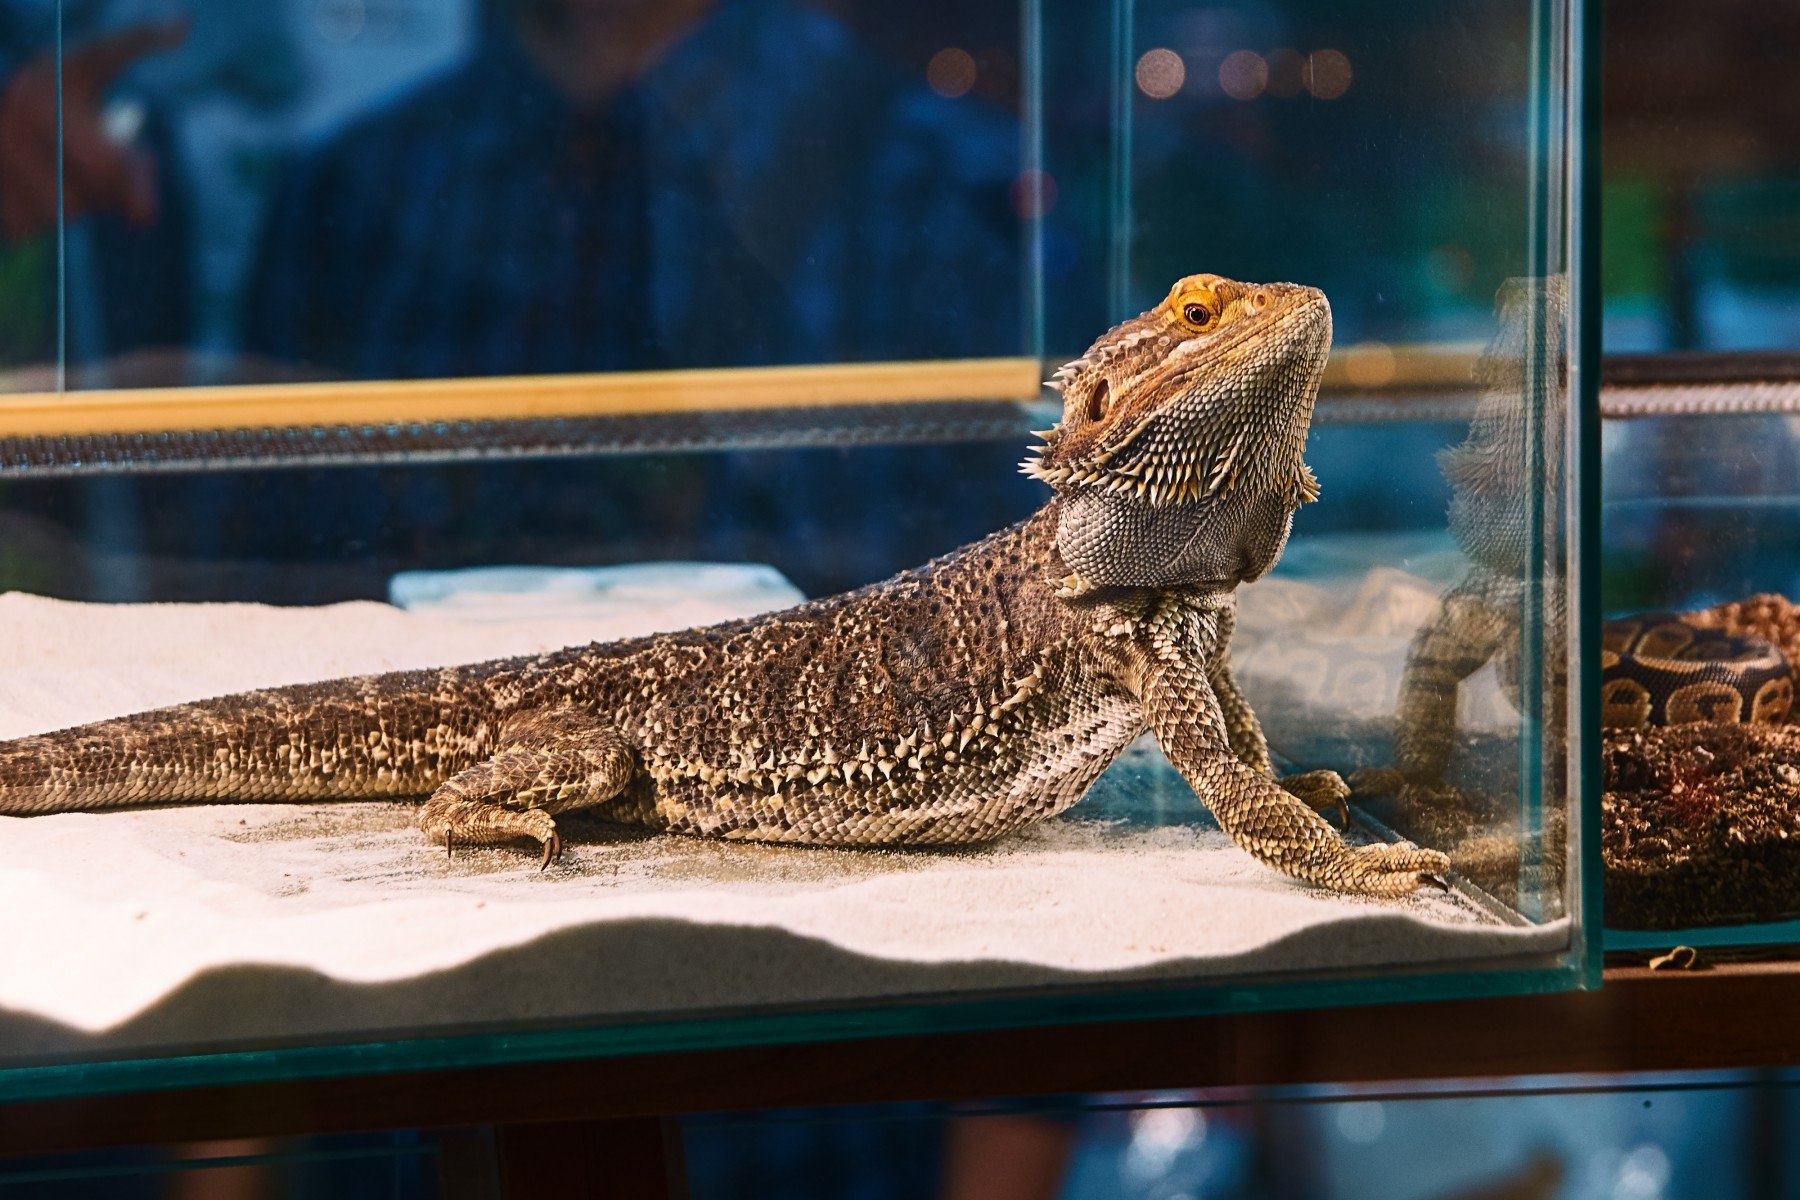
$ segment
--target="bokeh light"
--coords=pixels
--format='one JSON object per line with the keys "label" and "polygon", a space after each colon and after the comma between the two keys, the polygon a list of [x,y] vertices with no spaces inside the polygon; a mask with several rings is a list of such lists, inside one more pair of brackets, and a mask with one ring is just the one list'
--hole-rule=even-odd
{"label": "bokeh light", "polygon": [[926,68],[927,84],[939,95],[948,98],[955,98],[966,94],[975,86],[978,68],[972,55],[959,47],[945,47],[932,56]]}
{"label": "bokeh light", "polygon": [[1283,47],[1272,52],[1267,59],[1268,67],[1267,91],[1272,96],[1279,98],[1293,98],[1302,92],[1306,58],[1293,48]]}
{"label": "bokeh light", "polygon": [[1218,77],[1221,88],[1228,96],[1241,101],[1253,100],[1266,89],[1269,79],[1268,63],[1259,55],[1250,50],[1237,50],[1226,56],[1219,68]]}
{"label": "bokeh light", "polygon": [[1145,52],[1136,62],[1135,77],[1138,88],[1148,97],[1159,100],[1171,98],[1180,91],[1186,80],[1186,65],[1179,53],[1167,48],[1155,48]]}
{"label": "bokeh light", "polygon": [[1346,1140],[1359,1145],[1369,1145],[1380,1139],[1386,1129],[1387,1121],[1384,1106],[1378,1101],[1346,1101],[1335,1106],[1335,1123],[1339,1132]]}
{"label": "bokeh light", "polygon": [[1054,209],[1059,194],[1057,182],[1047,171],[1028,169],[1016,176],[1010,190],[1011,204],[1020,217],[1029,220],[1042,218]]}
{"label": "bokeh light", "polygon": [[1335,49],[1320,49],[1308,56],[1303,66],[1302,81],[1307,90],[1317,99],[1332,100],[1339,98],[1348,90],[1352,77],[1351,64],[1345,55]]}

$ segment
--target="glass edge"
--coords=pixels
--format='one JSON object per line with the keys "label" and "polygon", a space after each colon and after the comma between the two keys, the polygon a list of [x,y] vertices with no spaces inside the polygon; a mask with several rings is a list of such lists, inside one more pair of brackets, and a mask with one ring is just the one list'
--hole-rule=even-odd
{"label": "glass edge", "polygon": [[[1060,1025],[1211,1016],[1235,1013],[1542,994],[1600,985],[1602,959],[1598,747],[1583,737],[1577,775],[1580,832],[1578,900],[1569,949],[1548,965],[1250,985],[1216,984],[1197,989],[899,1004],[825,1012],[775,1013],[737,1019],[712,1017],[629,1025],[419,1038],[157,1058],[0,1068],[0,1105],[133,1092],[565,1061],[801,1043],[818,1043]],[[1600,5],[1589,0],[1568,0],[1567,27],[1574,88],[1569,228],[1574,260],[1576,473],[1578,646],[1596,644],[1600,615],[1598,537],[1599,404],[1598,201],[1598,128]],[[1587,654],[1578,656],[1578,731],[1598,728],[1598,667]]]}
{"label": "glass edge", "polygon": [[53,60],[54,64],[56,217],[55,222],[55,344],[54,391],[59,394],[67,391],[68,336],[67,227],[65,162],[66,139],[64,127],[65,117],[64,99],[65,87],[64,0],[55,0],[53,20]]}
{"label": "glass edge", "polygon": [[317,1046],[0,1068],[0,1105],[114,1094],[576,1061],[799,1044],[817,1044],[1011,1029],[1555,993],[1585,985],[1581,940],[1572,923],[1571,949],[1510,968],[1498,966],[1390,976],[1127,991],[1106,995],[1054,995],[940,1002],[920,1001],[832,1011],[782,1012],[739,1018],[710,1017],[579,1028],[395,1039]]}
{"label": "glass edge", "polygon": [[1604,953],[1601,842],[1601,769],[1597,734],[1600,718],[1600,668],[1596,655],[1580,651],[1599,645],[1601,624],[1600,501],[1601,438],[1600,385],[1601,342],[1600,267],[1600,130],[1602,6],[1597,0],[1569,0],[1569,29],[1574,109],[1569,234],[1572,248],[1575,330],[1576,496],[1577,517],[1576,592],[1577,689],[1574,733],[1578,739],[1577,806],[1580,817],[1579,900],[1575,931],[1581,959],[1581,987],[1600,987]]}

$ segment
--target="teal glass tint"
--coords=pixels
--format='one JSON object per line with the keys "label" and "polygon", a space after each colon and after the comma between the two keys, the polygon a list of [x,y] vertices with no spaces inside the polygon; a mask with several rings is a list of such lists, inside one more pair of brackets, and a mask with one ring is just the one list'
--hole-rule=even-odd
{"label": "teal glass tint", "polygon": [[574,819],[563,866],[543,873],[509,847],[447,857],[419,835],[411,803],[186,808],[19,820],[13,850],[34,871],[70,824],[98,833],[114,866],[57,879],[123,951],[35,958],[0,1004],[24,1014],[0,1039],[3,1096],[1020,1024],[1560,988],[1594,981],[1578,662],[1591,496],[1581,389],[1591,386],[1592,302],[1577,255],[1584,160],[1582,6],[1553,3],[1385,8],[1353,23],[1328,5],[818,7],[756,0],[628,10],[579,0],[480,5],[92,6],[66,11],[64,64],[135,29],[137,53],[95,103],[118,155],[154,164],[152,208],[65,214],[60,254],[64,386],[10,381],[0,435],[0,579],[20,642],[14,735],[242,688],[515,654],[719,621],[870,584],[1028,516],[1047,494],[1015,471],[1029,434],[1061,411],[1035,382],[1190,274],[1317,284],[1332,301],[1337,334],[1306,454],[1321,483],[1276,571],[1244,589],[1233,663],[1282,771],[1335,770],[1353,778],[1353,837],[1441,848],[1453,863],[1445,891],[1384,904],[1301,888],[1245,857],[1149,741],[1134,746],[1071,816],[987,847],[915,852],[810,851],[639,836]]}

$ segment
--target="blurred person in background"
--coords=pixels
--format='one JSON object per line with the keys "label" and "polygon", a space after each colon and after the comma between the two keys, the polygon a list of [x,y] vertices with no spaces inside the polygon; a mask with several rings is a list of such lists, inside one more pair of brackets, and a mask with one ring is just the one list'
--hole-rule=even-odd
{"label": "blurred person in background", "polygon": [[[260,16],[214,0],[188,0],[186,46],[163,76],[184,154],[157,156],[164,191],[191,180],[208,219],[169,261],[130,270],[192,353],[163,382],[499,375],[1019,353],[1023,349],[1022,236],[1009,191],[1019,167],[1019,124],[1001,103],[936,95],[912,67],[818,7],[788,0],[517,0],[395,8],[380,32],[372,4],[359,25],[330,25],[320,5]],[[102,598],[317,600],[382,594],[392,570],[511,561],[582,564],[673,557],[772,560],[811,593],[867,582],[983,534],[1031,508],[1036,492],[1009,470],[1018,448],[989,443],[929,449],[883,447],[137,478],[112,491],[89,535],[111,564],[83,583],[40,587]],[[102,28],[143,9],[121,0],[96,0],[83,19]],[[205,296],[198,334],[179,293],[198,277]],[[918,513],[895,500],[929,490],[946,499]],[[64,22],[71,80],[84,43]],[[128,187],[124,216],[141,221],[149,207]]]}
{"label": "blurred person in background", "polygon": [[[187,29],[181,21],[134,23],[104,34],[77,20],[62,69],[62,191],[58,194],[58,108],[54,10],[15,2],[0,4],[0,333],[0,371],[17,371],[8,386],[18,390],[56,386],[60,268],[67,267],[66,334],[70,359],[78,365],[97,365],[112,357],[182,346],[189,332],[189,198],[163,107],[116,84],[141,60],[168,53],[182,43]],[[68,221],[60,264],[55,236],[59,217]]]}
{"label": "blurred person in background", "polygon": [[373,378],[996,354],[1021,344],[1018,226],[1008,200],[1019,132],[1005,114],[938,98],[820,9],[781,0],[502,0],[488,11],[468,56],[303,150],[283,177],[248,291],[246,349],[309,371]]}
{"label": "blurred person in background", "polygon": [[[302,373],[369,378],[518,374],[1009,354],[1022,348],[1021,241],[1008,190],[1017,171],[1019,129],[1002,110],[941,98],[817,7],[775,0],[502,0],[487,12],[468,55],[300,152],[283,177],[246,295],[245,351]],[[862,584],[985,533],[1028,509],[1033,495],[987,447],[748,453],[533,466],[527,487],[514,466],[489,468],[459,521],[505,532],[548,516],[573,536],[610,537],[590,554],[773,560],[811,593]],[[893,518],[894,498],[947,487],[965,493],[955,528]]]}

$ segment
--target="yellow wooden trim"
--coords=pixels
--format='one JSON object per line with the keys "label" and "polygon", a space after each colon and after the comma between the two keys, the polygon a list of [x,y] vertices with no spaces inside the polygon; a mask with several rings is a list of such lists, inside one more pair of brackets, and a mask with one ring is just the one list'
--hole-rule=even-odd
{"label": "yellow wooden trim", "polygon": [[[90,390],[0,395],[0,438],[431,423],[461,421],[621,416],[957,401],[1023,401],[1038,398],[1045,366],[1032,357],[391,381],[361,381]],[[1478,348],[1460,345],[1391,347],[1365,343],[1335,350],[1325,373],[1326,389],[1366,391],[1468,386]]]}
{"label": "yellow wooden trim", "polygon": [[1039,395],[1043,369],[1036,358],[985,359],[367,382],[363,381],[22,393],[0,397],[0,437],[65,436],[151,432],[429,423],[433,422],[663,414],[968,400],[1029,400]]}
{"label": "yellow wooden trim", "polygon": [[1474,383],[1474,369],[1484,349],[1480,343],[1400,344],[1390,345],[1377,341],[1334,346],[1322,382],[1323,389],[1374,392],[1438,388],[1464,390]]}

